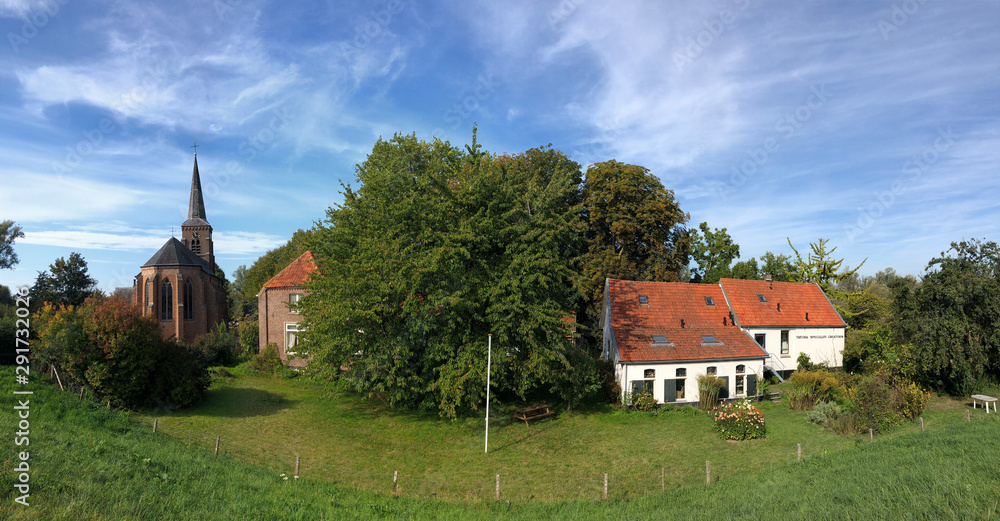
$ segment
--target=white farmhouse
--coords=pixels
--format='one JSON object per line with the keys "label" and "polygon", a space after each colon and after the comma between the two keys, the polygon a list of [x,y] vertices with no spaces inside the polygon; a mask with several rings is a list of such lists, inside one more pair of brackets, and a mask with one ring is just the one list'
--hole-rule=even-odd
{"label": "white farmhouse", "polygon": [[755,280],[722,279],[720,286],[725,294],[727,302],[738,325],[755,339],[768,353],[767,367],[784,378],[796,369],[799,353],[806,353],[814,364],[824,362],[831,368],[841,367],[845,335],[847,325],[818,285],[811,283],[775,282]]}
{"label": "white farmhouse", "polygon": [[841,367],[846,324],[816,284],[723,279],[719,285],[633,281],[606,279],[601,318],[603,333],[603,359],[613,362],[624,399],[650,390],[659,403],[696,403],[698,399],[697,375],[713,374],[727,381],[720,398],[735,398],[755,395],[757,378],[770,370],[783,378],[796,369],[798,354],[807,353],[813,363],[825,362],[831,367]]}
{"label": "white farmhouse", "polygon": [[757,376],[762,374],[767,353],[745,332],[734,323],[721,288],[716,285],[680,283],[642,282],[607,279],[601,322],[603,329],[603,359],[613,361],[624,399],[650,390],[659,403],[698,403],[697,375],[713,374],[727,381],[720,395],[720,399],[756,395]]}

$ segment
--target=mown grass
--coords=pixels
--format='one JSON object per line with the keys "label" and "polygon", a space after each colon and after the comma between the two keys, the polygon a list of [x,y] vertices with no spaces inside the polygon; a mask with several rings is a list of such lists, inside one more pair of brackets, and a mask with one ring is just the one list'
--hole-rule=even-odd
{"label": "mown grass", "polygon": [[[333,393],[310,381],[238,378],[213,388],[213,397],[199,409],[160,418],[160,433],[152,434],[147,417],[136,418],[39,384],[32,402],[31,507],[13,504],[15,446],[6,452],[0,487],[0,519],[484,519],[732,518],[749,519],[987,519],[995,515],[1000,491],[999,415],[987,417],[982,409],[966,424],[962,403],[938,400],[928,414],[927,432],[908,426],[871,444],[859,438],[838,438],[808,424],[782,406],[765,406],[769,439],[729,444],[716,438],[704,415],[564,414],[554,421],[533,426],[501,425],[491,437],[491,456],[483,455],[481,432],[472,420],[455,422],[380,409],[378,405]],[[466,464],[510,465],[511,475],[518,475],[512,462],[521,457],[522,475],[535,476],[535,485],[551,491],[557,479],[544,479],[534,463],[575,483],[593,483],[587,497],[546,502],[513,493],[506,477],[501,502],[492,501],[493,474],[474,501],[445,501],[415,497],[401,468],[403,498],[390,497],[391,468],[410,464],[415,479],[422,464],[433,475],[447,475],[439,469],[460,467],[444,460],[463,451]],[[269,458],[250,447],[234,451],[237,441],[259,440],[266,451],[286,421],[316,397],[341,404],[317,420],[324,428],[297,434],[299,450],[319,443],[320,431],[337,441],[348,441],[336,454],[346,466],[368,461],[387,476],[368,490],[336,484],[338,477],[323,474],[304,456],[301,480],[290,478],[295,459]],[[615,449],[626,462],[656,467],[639,481],[610,471],[609,501],[597,501],[602,476],[574,476],[572,470],[587,464],[596,471]],[[11,434],[15,425],[11,396],[13,374],[5,368],[0,374],[6,412],[0,412],[0,430]],[[213,457],[214,435],[197,436],[196,426],[218,427],[242,421],[245,432],[232,430],[223,435],[223,456]],[[660,493],[660,468],[667,461],[697,463],[697,469],[668,478],[667,490]],[[666,439],[650,449],[647,435],[627,436],[649,430]],[[704,459],[712,460],[713,485],[704,485]],[[422,452],[414,441],[386,450],[412,437],[435,445]],[[582,437],[567,448],[559,445],[572,437],[566,431],[577,431]],[[795,462],[795,443],[803,443],[804,461]],[[253,381],[270,387],[263,393],[251,393]],[[248,463],[254,455],[279,467]],[[586,462],[587,446],[594,446],[595,462]],[[765,463],[761,459],[788,453]],[[640,481],[654,483],[640,489]]]}
{"label": "mown grass", "polygon": [[[792,411],[782,404],[760,403],[769,430],[766,439],[737,443],[723,441],[713,432],[711,418],[690,408],[652,414],[611,410],[565,413],[530,425],[511,421],[509,414],[495,410],[490,427],[490,452],[484,453],[484,418],[449,420],[434,415],[392,410],[381,404],[304,378],[284,379],[236,372],[234,378],[217,378],[203,403],[196,408],[159,417],[159,428],[163,433],[210,451],[219,435],[225,453],[270,469],[275,473],[293,471],[296,455],[302,458],[302,475],[366,490],[384,493],[391,489],[393,474],[399,472],[399,495],[457,500],[480,500],[495,495],[495,475],[501,474],[502,497],[519,500],[597,499],[603,495],[603,474],[609,474],[609,495],[620,498],[641,496],[660,490],[704,483],[705,460],[711,461],[713,476],[722,479],[769,469],[795,459],[797,444],[801,444],[804,456],[840,451],[867,440],[867,436],[840,437],[804,421],[805,413]],[[925,421],[928,429],[963,420],[962,405],[936,397]],[[914,423],[889,436],[920,428]],[[143,420],[152,424],[152,415]]]}

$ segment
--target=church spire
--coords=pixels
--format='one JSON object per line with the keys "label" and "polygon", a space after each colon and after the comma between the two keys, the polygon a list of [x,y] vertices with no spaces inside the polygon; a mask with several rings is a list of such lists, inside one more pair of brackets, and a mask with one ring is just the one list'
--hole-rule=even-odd
{"label": "church spire", "polygon": [[192,180],[188,216],[188,220],[197,219],[206,220],[206,216],[204,200],[202,192],[196,152],[195,153]]}

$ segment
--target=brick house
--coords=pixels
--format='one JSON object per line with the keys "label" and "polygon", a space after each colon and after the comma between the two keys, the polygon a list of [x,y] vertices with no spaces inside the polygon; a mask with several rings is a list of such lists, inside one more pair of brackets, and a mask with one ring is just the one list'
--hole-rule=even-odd
{"label": "brick house", "polygon": [[259,350],[263,351],[268,343],[276,343],[279,356],[284,363],[293,367],[304,367],[308,361],[308,353],[298,350],[298,339],[297,335],[302,318],[298,311],[290,308],[307,293],[303,286],[308,280],[310,274],[317,268],[311,251],[307,251],[265,283],[258,294]]}
{"label": "brick house", "polygon": [[140,274],[135,277],[130,300],[141,307],[143,316],[153,316],[158,320],[162,336],[166,338],[176,338],[191,341],[213,329],[217,323],[226,321],[228,317],[228,301],[222,282],[215,274],[215,263],[212,226],[207,222],[196,155],[195,155],[189,204],[188,219],[181,224],[182,239],[170,238],[141,268]]}

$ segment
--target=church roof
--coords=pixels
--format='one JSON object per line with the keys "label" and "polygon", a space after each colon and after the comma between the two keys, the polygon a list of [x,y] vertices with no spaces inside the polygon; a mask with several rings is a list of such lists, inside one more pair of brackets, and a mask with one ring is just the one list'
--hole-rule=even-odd
{"label": "church roof", "polygon": [[299,257],[280,272],[264,284],[262,288],[270,288],[291,287],[300,286],[307,282],[311,273],[316,270],[316,266],[313,255],[310,251],[306,251]]}
{"label": "church roof", "polygon": [[195,154],[188,214],[188,218],[181,226],[210,226],[206,219],[206,214],[205,207],[196,155]]}
{"label": "church roof", "polygon": [[188,247],[172,236],[142,267],[179,266],[195,266],[200,267],[206,272],[214,275],[205,261],[192,252]]}

